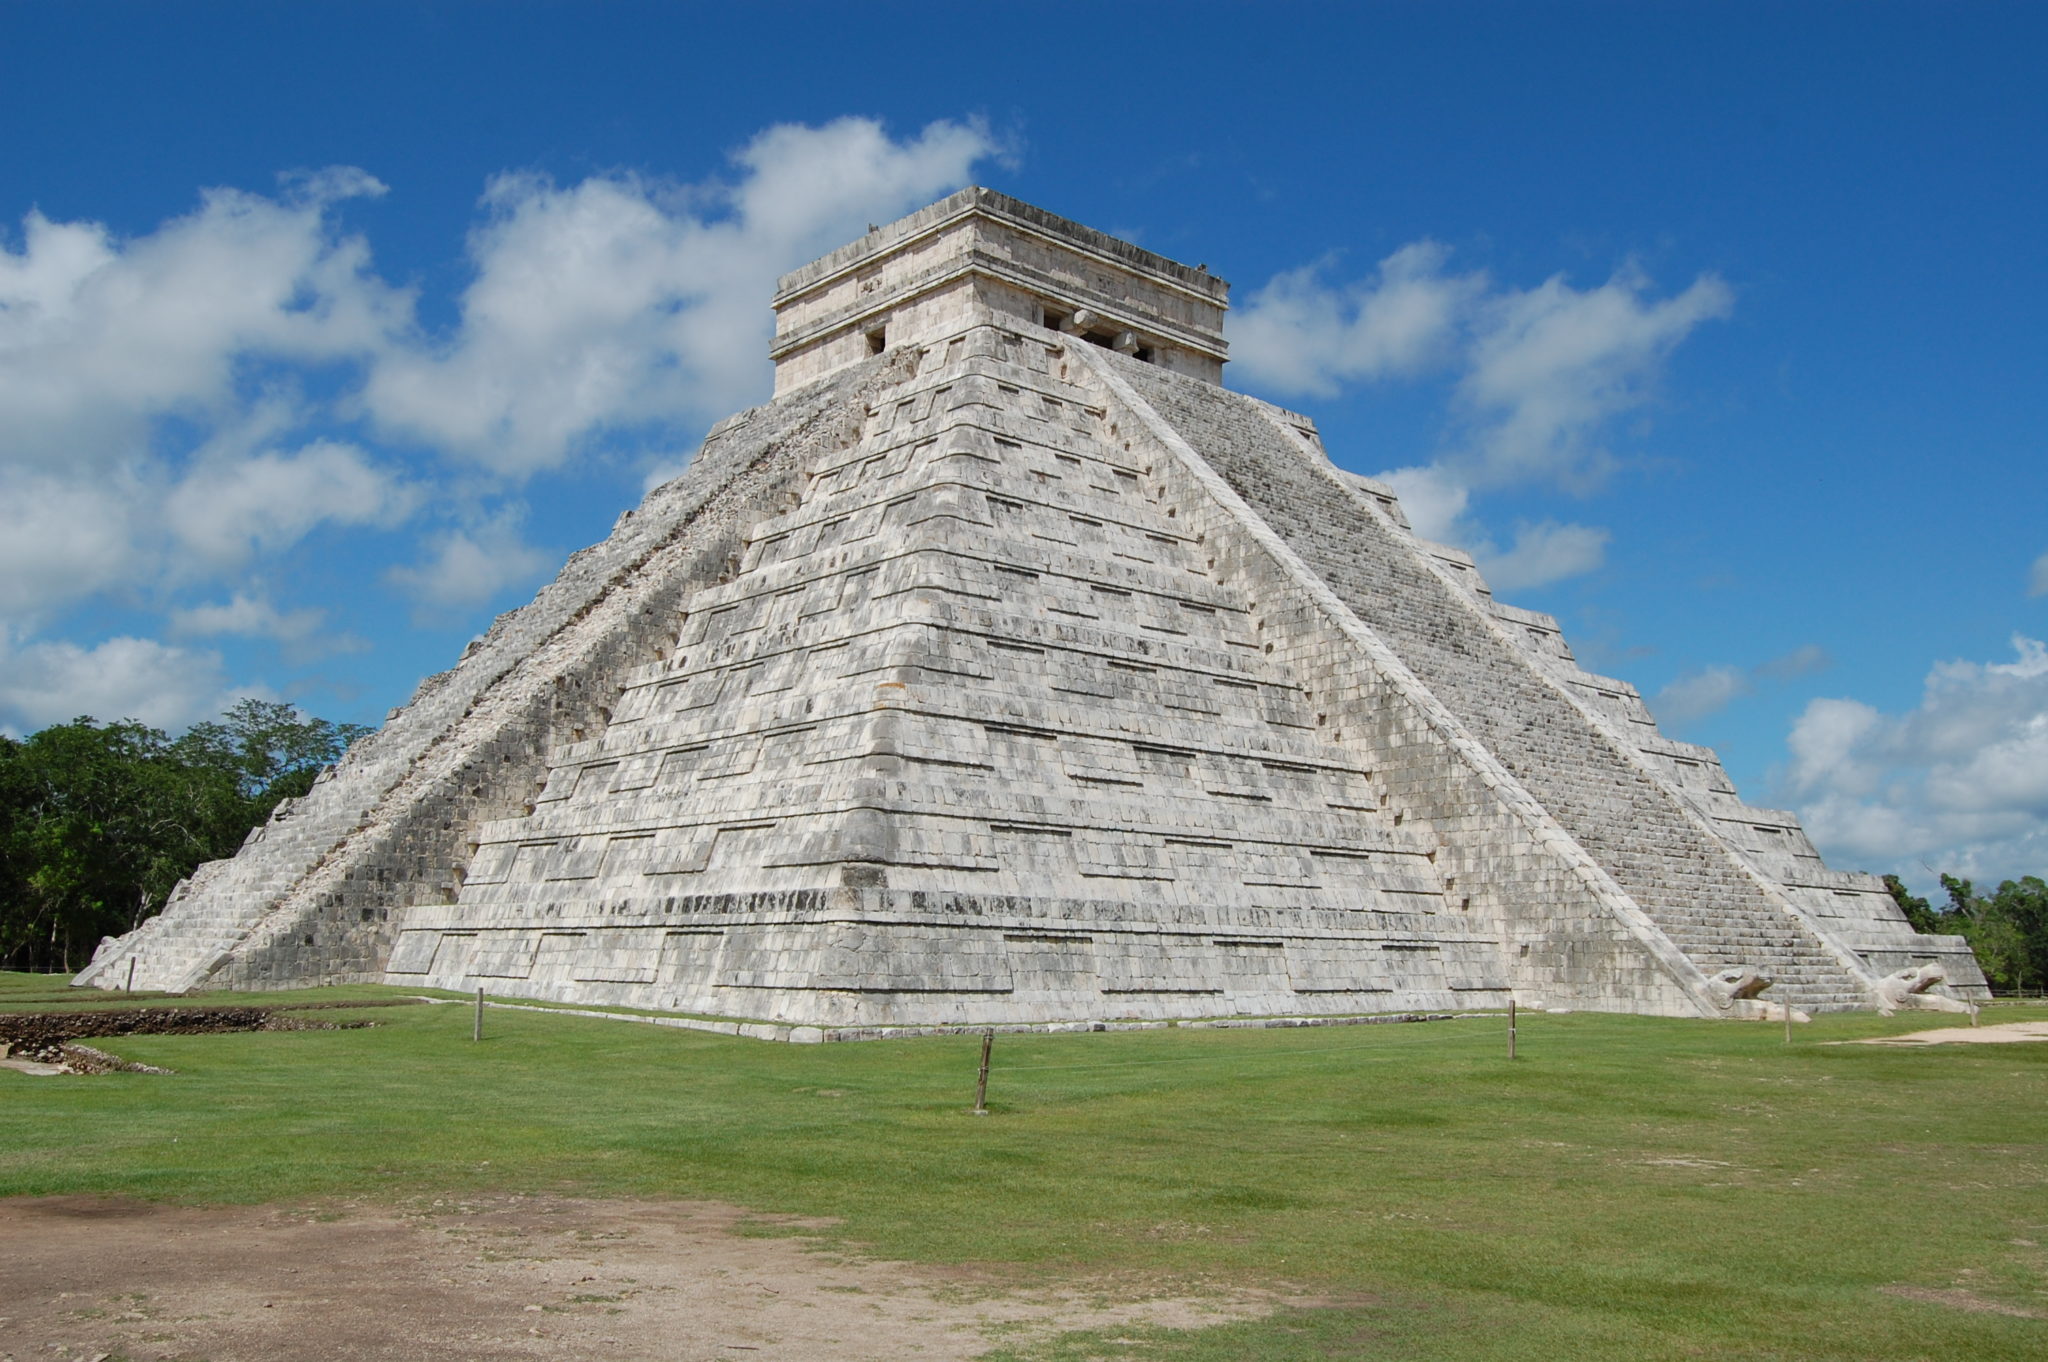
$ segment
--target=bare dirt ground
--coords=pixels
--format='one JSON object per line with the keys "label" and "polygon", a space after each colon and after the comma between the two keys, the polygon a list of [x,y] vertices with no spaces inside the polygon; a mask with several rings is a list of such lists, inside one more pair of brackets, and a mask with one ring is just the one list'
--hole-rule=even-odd
{"label": "bare dirt ground", "polygon": [[343,1202],[294,1207],[178,1207],[115,1199],[73,1197],[0,1200],[0,1359],[133,1359],[222,1362],[439,1362],[443,1359],[622,1359],[856,1362],[861,1359],[959,1360],[1068,1329],[1144,1324],[1191,1329],[1314,1301],[1193,1281],[1007,1284],[990,1269],[943,1269],[843,1256],[801,1236],[808,1226],[713,1203],[600,1201],[510,1197],[383,1206]]}
{"label": "bare dirt ground", "polygon": [[2048,1041],[2048,1022],[2035,1021],[2006,1023],[1977,1027],[1958,1025],[1894,1036],[1873,1038],[1851,1043],[1882,1045],[1914,1045],[1968,1043],[2009,1043],[2033,1041]]}

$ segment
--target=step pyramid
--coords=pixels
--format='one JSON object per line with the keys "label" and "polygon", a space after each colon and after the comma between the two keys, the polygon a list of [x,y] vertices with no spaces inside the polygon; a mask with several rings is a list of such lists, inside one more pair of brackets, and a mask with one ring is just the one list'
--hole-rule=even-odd
{"label": "step pyramid", "polygon": [[102,946],[82,982],[170,989],[383,981],[836,1029],[1241,1016],[1307,1016],[1525,1005],[1713,1016],[1757,1014],[1714,976],[1748,968],[1774,980],[1769,999],[1810,1010],[1864,1007],[1883,973],[1938,960],[1960,996],[1983,996],[1983,979],[1960,938],[1915,935],[1874,877],[1826,869],[1791,814],[1742,804],[1711,751],[1664,738],[1630,685],[1580,670],[1552,618],[1495,602],[1469,556],[1413,536],[1390,489],[1332,464],[1309,419],[1222,387],[1224,281],[990,191],[970,188],[785,276],[777,293],[776,398],[715,426],[696,458],[521,610],[509,614],[229,860],[202,867],[155,920]]}

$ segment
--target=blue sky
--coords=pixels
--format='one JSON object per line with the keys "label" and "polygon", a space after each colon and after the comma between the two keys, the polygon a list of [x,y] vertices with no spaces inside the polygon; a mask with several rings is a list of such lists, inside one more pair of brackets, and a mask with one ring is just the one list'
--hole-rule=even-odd
{"label": "blue sky", "polygon": [[1341,464],[1396,479],[1423,526],[1476,551],[1504,599],[1559,614],[1586,665],[1638,684],[1671,733],[1715,745],[1751,801],[1798,809],[1835,864],[1993,878],[2048,869],[2048,370],[2047,314],[2048,20],[2039,6],[1896,4],[1166,6],[205,5],[0,5],[0,727],[19,733],[83,712],[181,726],[242,693],[288,698],[323,716],[373,722],[686,458],[712,419],[765,397],[772,276],[967,181],[985,183],[1221,274],[1234,283],[1232,384],[1314,415]]}

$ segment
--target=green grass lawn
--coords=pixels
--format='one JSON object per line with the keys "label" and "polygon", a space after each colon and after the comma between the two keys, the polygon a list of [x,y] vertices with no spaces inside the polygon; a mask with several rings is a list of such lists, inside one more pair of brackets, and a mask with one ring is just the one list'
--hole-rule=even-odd
{"label": "green grass lawn", "polygon": [[[542,1013],[492,1012],[484,1044],[471,1044],[468,1008],[423,1006],[320,1015],[374,1019],[374,1029],[121,1039],[105,1047],[178,1073],[46,1080],[0,1071],[0,1194],[102,1193],[217,1202],[507,1191],[720,1198],[760,1211],[840,1218],[843,1239],[888,1258],[1013,1263],[1017,1275],[1104,1275],[1286,1285],[1327,1296],[1330,1306],[1196,1332],[1069,1336],[1030,1358],[1999,1359],[2048,1357],[2048,1322],[1993,1311],[2048,1309],[2048,1045],[1894,1049],[1821,1043],[1964,1022],[1950,1017],[1830,1017],[1799,1029],[1791,1047],[1773,1025],[1523,1014],[1520,1060],[1507,1061],[1500,1018],[1349,1028],[998,1037],[987,1119],[970,1116],[977,1037],[798,1047]],[[60,993],[51,980],[0,974],[0,1007]],[[365,987],[281,995],[293,1003],[396,995]],[[1948,1304],[1898,1297],[1887,1286],[1950,1292]],[[1987,1021],[2048,1018],[2036,1007],[1994,1009]]]}

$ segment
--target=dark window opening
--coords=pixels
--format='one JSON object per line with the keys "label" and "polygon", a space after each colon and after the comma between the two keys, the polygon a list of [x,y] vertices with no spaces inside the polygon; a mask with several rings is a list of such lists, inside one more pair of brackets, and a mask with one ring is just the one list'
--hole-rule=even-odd
{"label": "dark window opening", "polygon": [[[1045,328],[1067,333],[1099,347],[1118,350],[1146,363],[1155,363],[1155,352],[1152,347],[1136,343],[1134,334],[1120,328],[1107,329],[1096,325],[1076,326],[1076,317],[1080,316],[1091,323],[1100,320],[1097,314],[1087,308],[1077,312],[1041,302],[1040,307]],[[1120,338],[1126,340],[1123,346],[1117,345]]]}
{"label": "dark window opening", "polygon": [[886,348],[886,325],[875,329],[867,333],[868,353],[872,356],[882,354]]}

